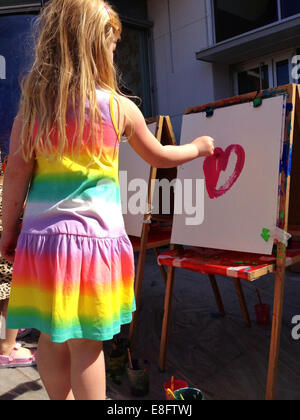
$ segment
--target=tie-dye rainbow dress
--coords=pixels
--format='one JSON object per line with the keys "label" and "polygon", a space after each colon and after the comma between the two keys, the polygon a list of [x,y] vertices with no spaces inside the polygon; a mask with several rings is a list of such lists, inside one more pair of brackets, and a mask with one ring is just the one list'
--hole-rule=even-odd
{"label": "tie-dye rainbow dress", "polygon": [[[52,161],[42,157],[37,157],[35,171],[29,192],[23,219],[23,225],[17,246],[13,272],[12,286],[7,319],[7,328],[34,328],[50,335],[53,342],[63,342],[73,338],[82,338],[102,341],[111,339],[116,334],[120,332],[121,325],[130,323],[135,309],[134,288],[134,262],[132,246],[125,230],[122,212],[118,176],[119,138],[113,115],[112,93],[98,89],[97,98],[102,115],[103,145],[101,160],[86,153],[82,153],[76,159],[67,151],[62,158]],[[72,113],[68,112],[66,129],[69,143],[75,131],[75,121]],[[86,118],[85,134],[89,132],[88,123]],[[100,139],[100,126],[95,127]]]}

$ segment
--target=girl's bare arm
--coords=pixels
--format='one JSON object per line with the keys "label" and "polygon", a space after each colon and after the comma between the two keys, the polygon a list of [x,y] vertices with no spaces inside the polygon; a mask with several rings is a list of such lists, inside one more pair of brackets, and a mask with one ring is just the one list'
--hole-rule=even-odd
{"label": "girl's bare arm", "polygon": [[123,117],[124,123],[124,132],[134,150],[147,162],[152,166],[159,168],[168,168],[175,167],[202,156],[209,156],[214,154],[214,140],[208,136],[203,136],[193,140],[190,144],[179,146],[162,146],[153,135],[148,128],[141,112],[135,104],[130,100],[126,98],[121,98],[123,111],[126,117]]}
{"label": "girl's bare arm", "polygon": [[22,126],[22,119],[19,115],[15,118],[10,139],[10,150],[4,178],[3,191],[3,200],[2,217],[3,233],[12,233],[18,231],[18,221],[23,211],[24,204],[27,194],[34,167],[34,158],[26,162],[23,157],[20,148],[20,138]]}

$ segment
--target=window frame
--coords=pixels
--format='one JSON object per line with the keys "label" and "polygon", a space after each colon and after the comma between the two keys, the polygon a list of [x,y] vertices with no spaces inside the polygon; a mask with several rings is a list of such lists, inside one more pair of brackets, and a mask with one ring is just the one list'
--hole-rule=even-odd
{"label": "window frame", "polygon": [[44,0],[40,0],[39,3],[41,4],[35,3],[30,3],[30,0],[28,0],[28,4],[24,4],[5,6],[0,6],[0,15],[13,14],[17,14],[26,13],[30,14],[33,13],[38,14],[46,1]]}
{"label": "window frame", "polygon": [[272,62],[270,58],[266,57],[261,57],[260,59],[250,60],[235,67],[233,78],[234,76],[234,94],[239,96],[238,75],[239,73],[250,70],[254,68],[259,67],[262,65],[268,65],[268,69],[269,83],[270,87],[273,87],[274,80],[273,79]]}
{"label": "window frame", "polygon": [[212,20],[211,31],[212,31],[211,35],[213,42],[213,46],[215,46],[228,42],[232,40],[237,39],[246,35],[255,33],[264,29],[266,29],[277,25],[281,23],[287,22],[296,18],[296,17],[300,17],[300,12],[296,14],[286,18],[282,18],[281,9],[281,1],[283,0],[277,0],[278,18],[275,22],[272,23],[255,29],[224,40],[219,42],[216,41],[216,26],[214,0],[205,0],[208,2],[207,7],[209,8],[211,15],[211,22]]}
{"label": "window frame", "polygon": [[273,88],[277,86],[277,71],[276,64],[281,61],[288,60],[289,64],[289,83],[293,83],[294,81],[292,78],[292,72],[293,66],[292,59],[295,54],[295,48],[289,48],[291,49],[281,51],[275,54],[272,54],[255,59],[250,60],[246,62],[240,64],[234,67],[233,76],[234,94],[239,96],[238,83],[238,73],[252,69],[259,66],[263,64],[268,65],[269,79],[270,88]]}
{"label": "window frame", "polygon": [[291,49],[281,54],[276,54],[273,59],[273,75],[274,86],[278,85],[277,84],[277,68],[276,64],[279,62],[286,60],[288,60],[289,66],[289,83],[293,83],[294,81],[292,78],[292,71],[293,67],[292,60],[294,53],[295,55],[295,50],[293,49]]}

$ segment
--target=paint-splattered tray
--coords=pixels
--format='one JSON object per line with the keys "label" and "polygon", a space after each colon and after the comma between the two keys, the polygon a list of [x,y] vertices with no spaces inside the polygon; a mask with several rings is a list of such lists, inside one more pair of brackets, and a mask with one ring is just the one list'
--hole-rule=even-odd
{"label": "paint-splattered tray", "polygon": [[[275,272],[276,268],[276,256],[271,256],[245,253],[241,252],[223,251],[204,248],[181,248],[158,255],[158,263],[162,265],[185,268],[203,274],[210,274],[221,275],[230,277],[243,279],[251,282],[269,273]],[[290,266],[300,261],[300,247],[298,243],[298,248],[292,248],[287,250],[286,266]]]}

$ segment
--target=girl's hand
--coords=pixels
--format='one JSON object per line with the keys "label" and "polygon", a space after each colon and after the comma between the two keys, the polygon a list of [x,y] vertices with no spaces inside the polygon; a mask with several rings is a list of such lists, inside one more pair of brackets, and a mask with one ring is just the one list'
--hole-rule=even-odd
{"label": "girl's hand", "polygon": [[3,258],[12,263],[14,262],[15,252],[19,235],[18,231],[14,232],[3,232],[1,236],[0,243],[0,253]]}
{"label": "girl's hand", "polygon": [[199,154],[198,156],[200,157],[211,156],[214,154],[214,148],[215,150],[214,143],[214,139],[208,136],[203,136],[198,138],[197,138],[191,143],[193,144],[197,147]]}

